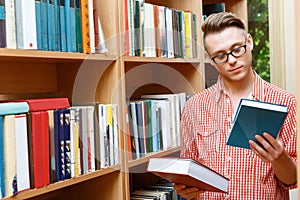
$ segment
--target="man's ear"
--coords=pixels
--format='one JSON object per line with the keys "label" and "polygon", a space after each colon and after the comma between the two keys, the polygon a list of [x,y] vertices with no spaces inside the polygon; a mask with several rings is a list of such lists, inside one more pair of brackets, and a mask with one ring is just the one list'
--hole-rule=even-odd
{"label": "man's ear", "polygon": [[251,34],[248,33],[247,36],[247,44],[249,47],[251,52],[253,50],[254,46],[253,40]]}

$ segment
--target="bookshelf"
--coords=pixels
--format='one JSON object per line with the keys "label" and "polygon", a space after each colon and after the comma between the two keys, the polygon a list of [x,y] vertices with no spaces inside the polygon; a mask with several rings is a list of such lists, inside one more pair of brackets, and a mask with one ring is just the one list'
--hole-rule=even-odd
{"label": "bookshelf", "polygon": [[[171,93],[184,92],[191,94],[201,91],[205,87],[204,72],[204,59],[201,40],[202,4],[225,2],[227,10],[235,13],[247,21],[246,0],[225,0],[221,1],[211,0],[146,0],[147,3],[188,11],[196,14],[197,20],[197,46],[198,56],[194,58],[153,58],[124,56],[124,24],[123,14],[125,0],[97,0],[97,8],[106,40],[107,54],[92,54],[31,50],[10,49],[0,48],[0,100],[52,97],[68,97],[70,102],[85,102],[116,103],[118,107],[118,119],[120,142],[119,146],[120,164],[109,168],[103,169],[74,178],[54,183],[42,188],[25,191],[14,197],[8,197],[4,199],[29,199],[33,200],[44,199],[59,199],[130,199],[130,193],[134,188],[138,188],[142,185],[156,181],[156,178],[145,172],[146,166],[150,157],[171,155],[178,156],[180,148],[176,147],[157,153],[150,154],[140,159],[131,161],[128,157],[127,150],[125,115],[125,106],[130,99],[137,98],[144,94],[151,93]],[[141,183],[138,179],[146,181]],[[136,170],[140,172],[135,174]]]}

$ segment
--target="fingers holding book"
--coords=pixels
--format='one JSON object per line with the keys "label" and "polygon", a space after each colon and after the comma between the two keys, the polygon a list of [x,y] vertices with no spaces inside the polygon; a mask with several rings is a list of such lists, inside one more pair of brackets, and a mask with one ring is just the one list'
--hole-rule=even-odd
{"label": "fingers holding book", "polygon": [[176,190],[177,194],[178,194],[182,197],[188,200],[192,200],[192,199],[196,198],[199,193],[204,193],[205,191],[206,190],[202,190],[196,187],[187,187],[186,185],[180,184],[174,184],[173,188]]}

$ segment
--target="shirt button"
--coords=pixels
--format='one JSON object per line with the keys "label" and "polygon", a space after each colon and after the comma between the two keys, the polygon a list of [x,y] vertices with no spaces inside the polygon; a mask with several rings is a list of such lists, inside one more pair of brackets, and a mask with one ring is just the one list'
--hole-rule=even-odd
{"label": "shirt button", "polygon": [[224,199],[229,199],[229,194],[225,194]]}

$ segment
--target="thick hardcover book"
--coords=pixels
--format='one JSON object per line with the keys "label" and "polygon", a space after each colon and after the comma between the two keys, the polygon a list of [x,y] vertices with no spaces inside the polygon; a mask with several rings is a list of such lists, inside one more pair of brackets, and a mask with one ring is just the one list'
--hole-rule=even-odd
{"label": "thick hardcover book", "polygon": [[4,180],[5,175],[5,171],[4,156],[4,138],[3,121],[3,116],[0,115],[0,198],[3,198],[5,195],[5,178]]}
{"label": "thick hardcover book", "polygon": [[[17,175],[17,186],[18,192],[24,191],[30,189],[30,184],[29,165],[28,148],[27,127],[27,118],[26,114],[22,114],[18,115],[15,115],[15,134],[16,142],[15,140],[17,154],[16,155]],[[20,153],[20,152],[24,152],[25,153]]]}
{"label": "thick hardcover book", "polygon": [[[48,41],[48,30],[47,23],[48,25],[47,18],[47,0],[40,0],[40,9],[38,10],[36,10],[36,12],[40,11],[39,17],[40,15],[39,21],[41,22],[35,22],[38,24],[40,23],[41,39],[41,49],[44,50],[49,50]],[[38,40],[38,35],[37,38]],[[38,15],[37,13],[36,15]]]}
{"label": "thick hardcover book", "polygon": [[35,9],[35,0],[27,0],[26,2],[22,0],[15,0],[16,18],[17,41],[17,47],[21,49],[37,49],[36,24]]}
{"label": "thick hardcover book", "polygon": [[48,46],[50,51],[54,51],[56,50],[55,46],[57,42],[56,41],[56,37],[55,16],[55,8],[54,1],[47,0],[47,21],[48,39]]}
{"label": "thick hardcover book", "polygon": [[249,140],[257,141],[254,136],[258,134],[261,135],[265,132],[270,133],[275,139],[279,132],[288,112],[287,106],[276,104],[264,102],[257,101],[248,99],[241,99],[241,100],[237,109],[232,128],[227,143],[228,145],[240,147],[245,148],[250,148],[249,144]]}
{"label": "thick hardcover book", "polygon": [[29,108],[29,112],[40,111],[52,110],[56,109],[69,108],[70,106],[68,99],[69,98],[39,98],[35,99],[31,99],[15,100],[8,100],[11,102],[25,102],[28,104]]}
{"label": "thick hardcover book", "polygon": [[82,52],[82,31],[81,14],[81,7],[80,0],[75,0],[75,13],[76,17],[75,15],[76,21],[76,48],[77,52]]}
{"label": "thick hardcover book", "polygon": [[82,34],[82,41],[83,53],[91,53],[90,35],[89,12],[89,7],[88,0],[81,0],[81,16]]}
{"label": "thick hardcover book", "polygon": [[7,102],[3,103],[0,103],[0,115],[17,114],[21,113],[25,113],[29,111],[29,107],[27,103],[25,102]]}
{"label": "thick hardcover book", "polygon": [[3,138],[4,144],[3,142],[4,148],[3,147],[4,161],[4,178],[3,176],[5,183],[5,197],[10,196],[14,195],[12,194],[17,194],[17,171],[16,150],[15,129],[15,125],[14,127],[15,119],[15,115],[5,115],[3,118],[3,131],[4,135]]}
{"label": "thick hardcover book", "polygon": [[15,14],[16,16],[15,9],[15,0],[5,0],[5,17],[6,35],[6,47],[8,48],[15,49],[17,48],[16,33],[16,21]]}
{"label": "thick hardcover book", "polygon": [[49,126],[48,111],[42,111],[40,112],[32,112],[28,113],[27,117],[28,133],[29,153],[30,163],[30,174],[31,188],[39,188],[50,184],[50,169],[49,140]]}
{"label": "thick hardcover book", "polygon": [[67,24],[65,17],[65,2],[64,0],[60,0],[59,3],[59,18],[60,24],[59,22],[60,26],[60,51],[65,52],[67,51],[67,43],[66,26],[66,22]]}
{"label": "thick hardcover book", "polygon": [[64,131],[64,116],[63,109],[58,109],[54,111],[54,129],[55,149],[55,163],[56,179],[57,181],[64,180],[65,178],[65,150]]}
{"label": "thick hardcover book", "polygon": [[152,173],[158,176],[171,182],[179,184],[183,184],[190,187],[196,187],[200,189],[209,191],[218,192],[227,192],[228,188],[229,180],[225,177],[213,170],[202,164],[195,161],[191,159],[177,158],[165,157],[167,158],[150,158],[147,170]]}

